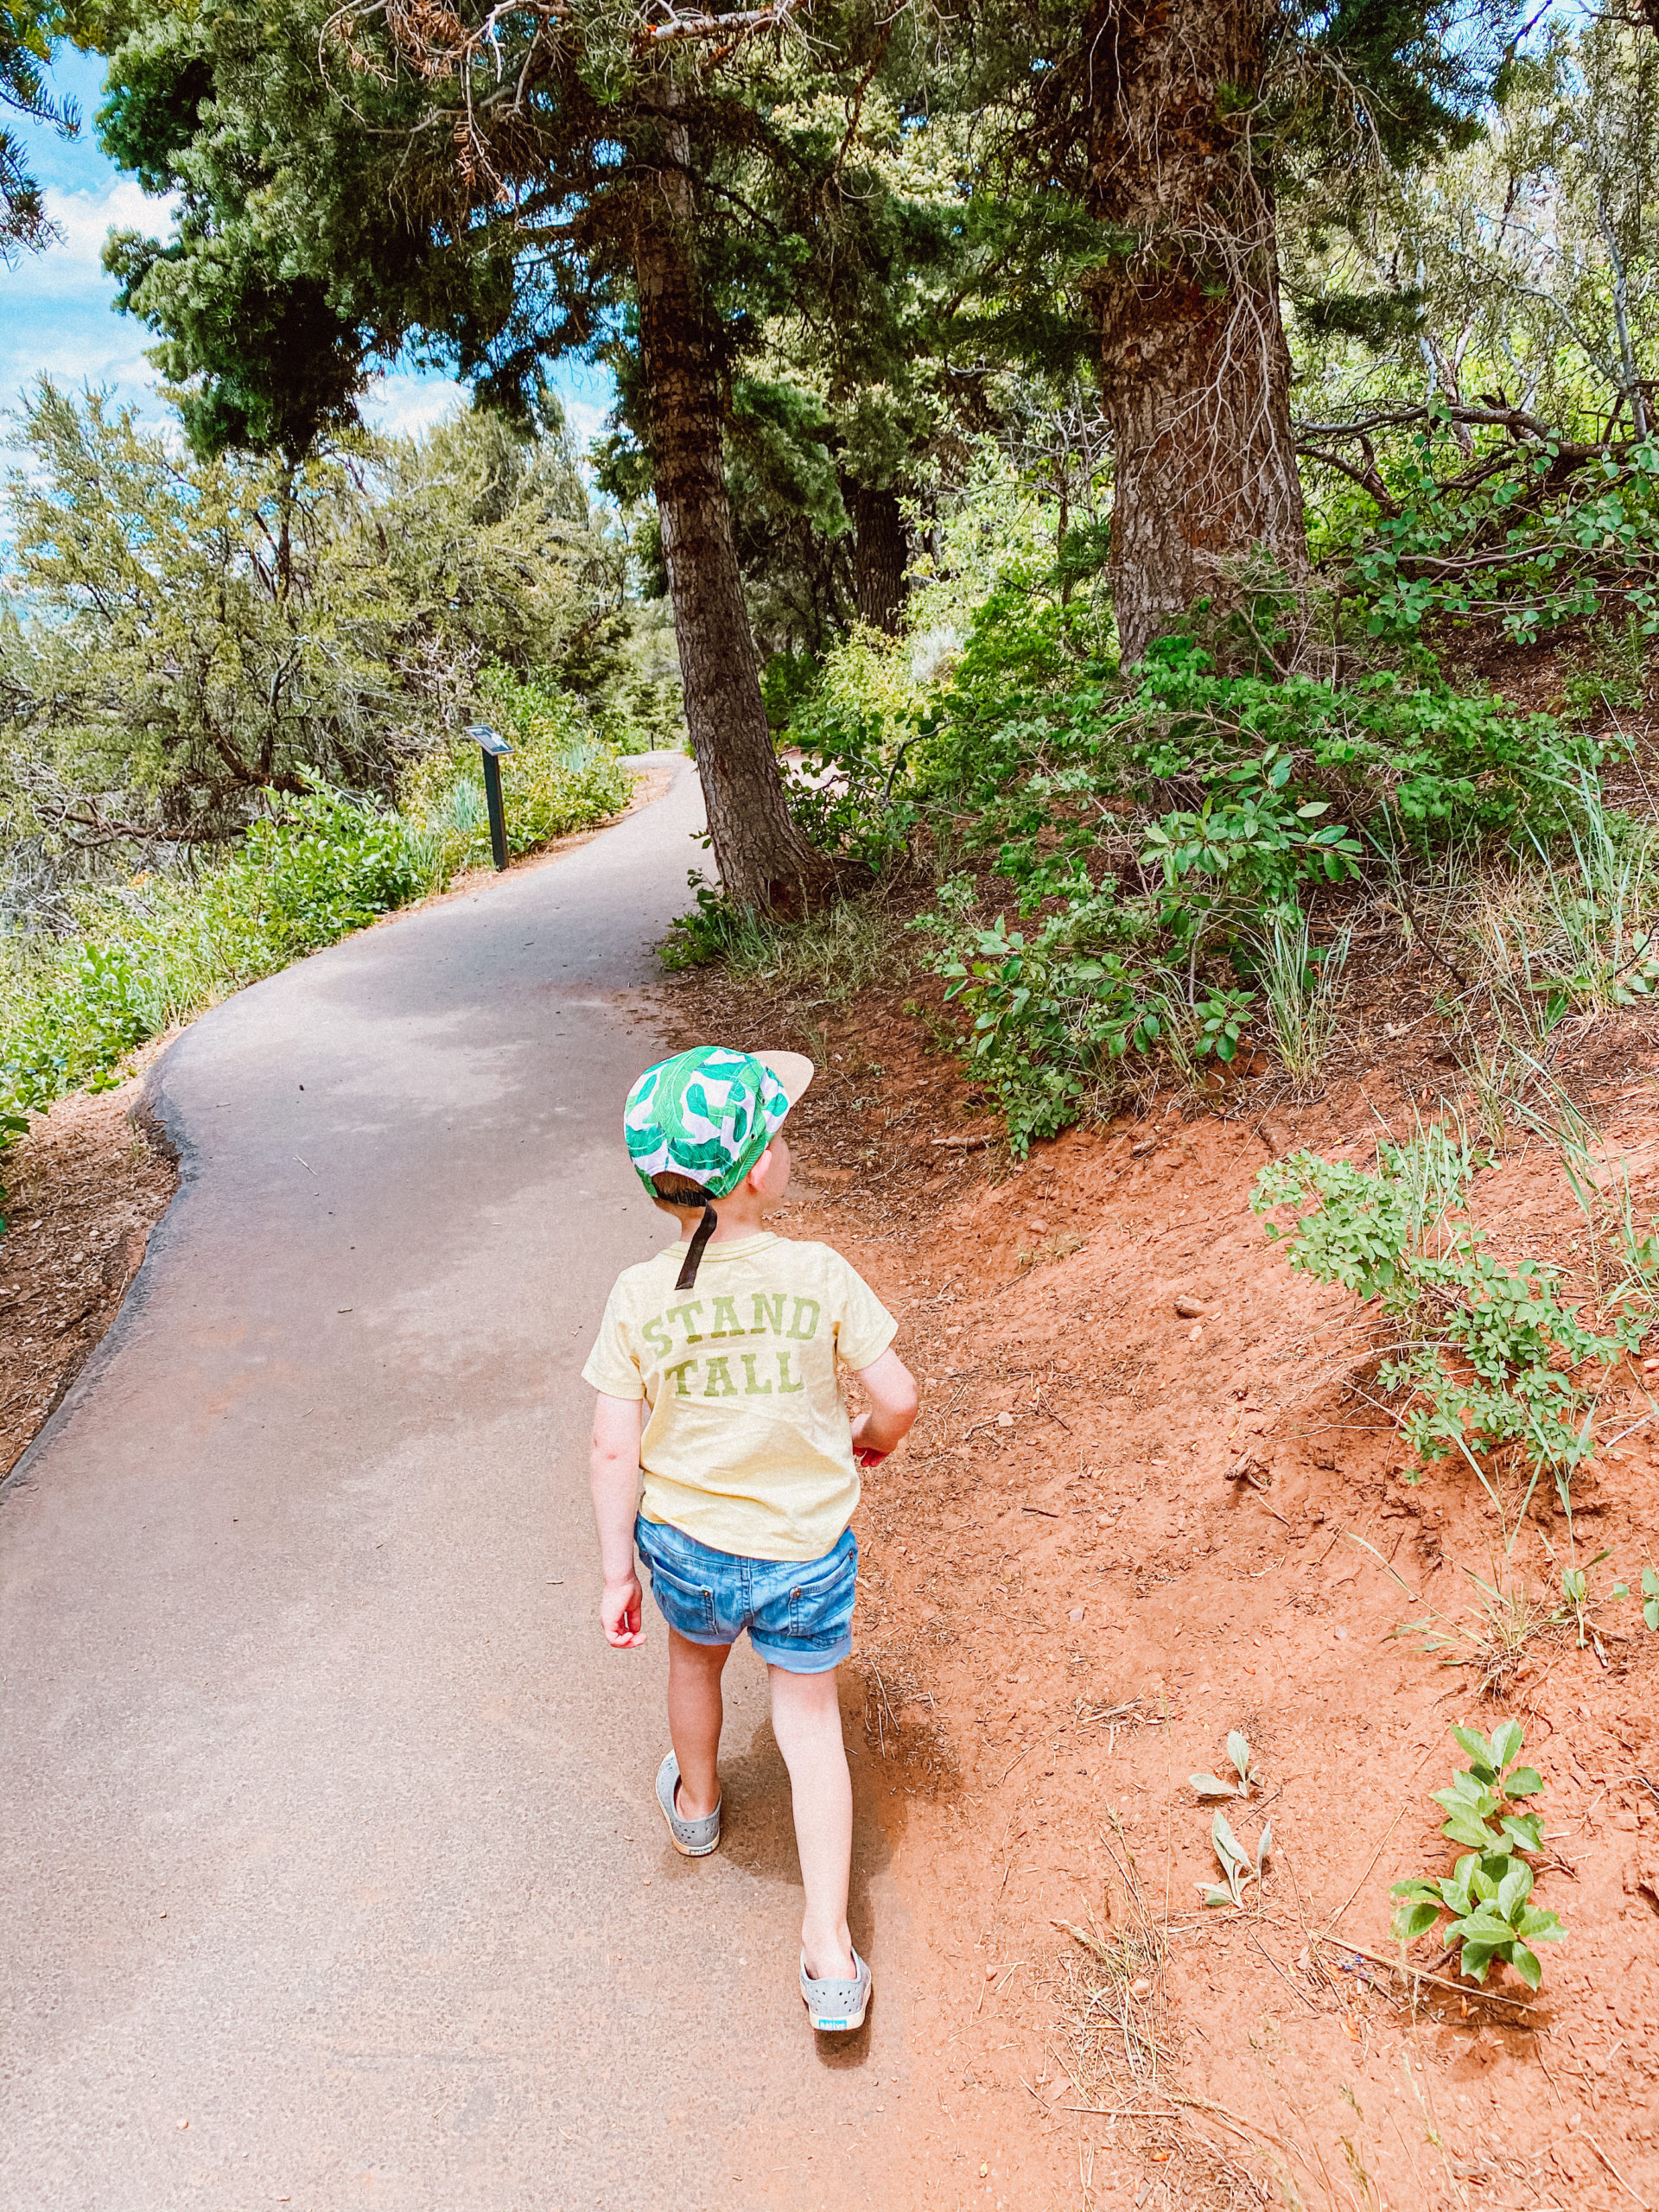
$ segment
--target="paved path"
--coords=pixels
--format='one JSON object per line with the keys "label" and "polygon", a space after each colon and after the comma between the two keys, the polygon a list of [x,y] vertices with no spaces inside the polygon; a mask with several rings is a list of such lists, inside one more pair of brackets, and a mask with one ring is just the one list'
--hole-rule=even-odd
{"label": "paved path", "polygon": [[[674,1858],[650,1794],[664,1738],[660,1624],[644,1654],[608,1653],[596,1627],[580,1362],[613,1273],[668,1233],[633,1185],[617,1135],[621,1094],[658,1041],[628,1003],[684,890],[700,798],[684,767],[671,794],[559,861],[362,935],[240,995],[191,1027],[159,1065],[158,1106],[181,1149],[185,1179],[115,1329],[4,1491],[0,1528],[3,1836],[0,1838],[0,2199],[10,2212],[229,2212],[269,2203],[435,2212],[880,2206],[906,2074],[902,1975],[887,1974],[865,2036],[844,2050],[817,2050],[791,1986],[798,1904],[786,1789],[752,1654],[734,1667],[728,1741],[728,1847],[702,1866]],[[903,1941],[877,1822],[864,1820],[853,1924],[880,1973]]]}

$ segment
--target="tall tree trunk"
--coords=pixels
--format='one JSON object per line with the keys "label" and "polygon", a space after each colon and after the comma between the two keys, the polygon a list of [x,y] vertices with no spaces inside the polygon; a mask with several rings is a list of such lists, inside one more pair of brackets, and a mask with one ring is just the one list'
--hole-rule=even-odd
{"label": "tall tree trunk", "polygon": [[761,697],[756,653],[742,594],[724,473],[718,359],[696,259],[692,185],[683,169],[664,171],[644,198],[634,251],[655,490],[673,609],[688,724],[703,789],[715,857],[726,893],[741,906],[800,910],[830,874],[829,864],[804,839],[789,814]]}
{"label": "tall tree trunk", "polygon": [[1113,432],[1115,483],[1109,569],[1123,660],[1131,664],[1198,598],[1229,599],[1229,566],[1260,547],[1295,589],[1307,579],[1304,512],[1288,409],[1290,365],[1279,303],[1275,225],[1264,150],[1251,149],[1249,110],[1263,80],[1270,0],[1096,0],[1086,23],[1090,210],[1110,233],[1109,257],[1090,280],[1099,324],[1103,391]]}
{"label": "tall tree trunk", "polygon": [[860,620],[891,635],[898,632],[906,596],[906,574],[908,564],[907,539],[898,497],[895,492],[859,486],[853,493],[855,591]]}

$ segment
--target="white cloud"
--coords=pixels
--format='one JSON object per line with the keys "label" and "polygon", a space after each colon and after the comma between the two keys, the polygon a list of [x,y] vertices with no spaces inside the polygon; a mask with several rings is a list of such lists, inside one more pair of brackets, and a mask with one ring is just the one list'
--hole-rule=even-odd
{"label": "white cloud", "polygon": [[375,374],[359,404],[364,419],[379,431],[391,435],[416,436],[470,405],[469,394],[459,385],[441,378],[397,372]]}
{"label": "white cloud", "polygon": [[60,296],[92,286],[111,298],[116,286],[102,270],[101,255],[108,232],[113,228],[140,230],[151,236],[164,236],[170,226],[173,200],[149,196],[130,179],[117,179],[101,191],[70,192],[48,188],[46,196],[47,213],[61,234],[61,242],[21,263],[7,289],[9,298],[16,289],[40,296]]}
{"label": "white cloud", "polygon": [[580,453],[585,454],[589,444],[604,432],[610,408],[560,394],[567,422]]}
{"label": "white cloud", "polygon": [[12,270],[0,273],[0,406],[12,404],[19,392],[44,373],[73,388],[86,383],[107,387],[147,417],[158,419],[162,412],[154,393],[154,373],[143,354],[156,339],[141,321],[113,312],[116,283],[100,266],[105,238],[111,227],[141,228],[157,235],[167,229],[171,203],[146,196],[130,180],[115,179],[102,189],[81,192],[48,189],[47,211],[62,232],[62,243],[22,258]]}

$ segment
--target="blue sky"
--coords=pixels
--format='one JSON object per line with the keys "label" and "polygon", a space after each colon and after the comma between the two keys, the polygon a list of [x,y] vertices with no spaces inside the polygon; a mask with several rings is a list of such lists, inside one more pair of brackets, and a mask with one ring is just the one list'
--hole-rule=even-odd
{"label": "blue sky", "polygon": [[[0,411],[14,408],[19,393],[43,372],[67,386],[104,385],[149,417],[162,414],[144,348],[156,340],[139,321],[113,312],[114,282],[101,270],[100,255],[107,232],[118,226],[167,234],[167,203],[148,198],[103,156],[96,144],[92,120],[101,95],[104,63],[65,48],[52,72],[54,89],[78,101],[83,118],[79,138],[66,143],[50,130],[8,115],[8,127],[24,141],[64,241],[38,255],[23,255],[10,270],[0,265]],[[383,429],[413,433],[467,404],[464,391],[439,375],[396,371],[378,378],[363,406],[366,417]],[[563,364],[551,375],[581,444],[599,432],[612,402],[608,372],[578,364]]]}

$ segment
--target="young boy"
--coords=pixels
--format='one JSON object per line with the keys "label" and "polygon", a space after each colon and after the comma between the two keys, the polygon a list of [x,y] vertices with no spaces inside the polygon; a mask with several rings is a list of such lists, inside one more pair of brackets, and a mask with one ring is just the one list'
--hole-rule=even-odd
{"label": "young boy", "polygon": [[[721,1677],[732,1645],[745,1629],[769,1670],[773,1732],[788,1768],[805,1899],[799,1987],[814,2029],[846,2031],[861,2027],[872,1988],[869,1967],[853,1948],[846,1917],[853,1813],[835,1671],[850,1650],[858,1548],[848,1524],[859,1497],[858,1466],[880,1460],[911,1428],[918,1403],[912,1376],[890,1348],[897,1325],[855,1271],[826,1244],[784,1241],[762,1225],[787,1189],[791,1163],[781,1126],[815,1072],[802,1055],[702,1047],[647,1070],[628,1095],[623,1128],[634,1167],[656,1205],[680,1219],[681,1241],[619,1276],[583,1376],[598,1392],[590,1471],[604,1577],[601,1614],[608,1642],[621,1649],[644,1642],[637,1543],[669,1631],[668,1719],[672,1745],[657,1777],[657,1796],[677,1851],[694,1858],[713,1853],[720,1840]],[[837,1363],[857,1373],[870,1408],[849,1423]]]}

